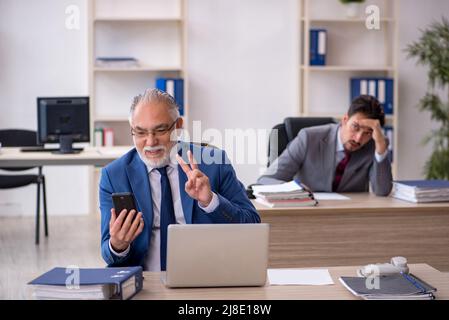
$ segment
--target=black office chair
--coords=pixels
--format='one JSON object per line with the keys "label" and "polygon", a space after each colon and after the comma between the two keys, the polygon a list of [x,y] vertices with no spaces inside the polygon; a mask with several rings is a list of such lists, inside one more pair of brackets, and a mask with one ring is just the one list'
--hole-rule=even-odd
{"label": "black office chair", "polygon": [[[283,123],[275,125],[270,133],[268,147],[268,158],[267,167],[276,160],[279,156],[286,148],[289,142],[293,140],[297,135],[301,129],[309,127],[323,125],[333,123],[337,123],[335,119],[331,117],[286,117]],[[277,145],[276,142],[276,137],[277,139]]]}
{"label": "black office chair", "polygon": [[[283,122],[274,126],[270,132],[268,144],[268,156],[267,167],[269,167],[279,156],[286,148],[289,143],[295,138],[301,129],[308,127],[323,125],[331,123],[336,123],[335,119],[331,117],[286,117]],[[253,199],[255,198],[253,194],[252,186],[257,184],[252,184],[247,187],[246,191],[248,198]]]}
{"label": "black office chair", "polygon": [[[0,189],[18,188],[32,184],[37,184],[37,196],[36,219],[36,226],[35,243],[39,245],[40,219],[40,190],[42,185],[43,200],[45,236],[48,236],[47,212],[46,197],[45,177],[42,173],[42,167],[38,166],[38,174],[6,175],[0,175]],[[37,146],[37,135],[35,131],[14,129],[10,129],[6,130],[0,130],[0,142],[2,143],[2,147],[20,147]],[[1,170],[16,171],[22,171],[34,168],[35,167],[29,167],[25,168],[21,167],[19,168],[0,168]]]}

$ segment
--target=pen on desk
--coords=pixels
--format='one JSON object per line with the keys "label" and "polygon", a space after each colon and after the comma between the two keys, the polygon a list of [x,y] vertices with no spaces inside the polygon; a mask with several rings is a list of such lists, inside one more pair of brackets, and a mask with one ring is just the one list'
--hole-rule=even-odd
{"label": "pen on desk", "polygon": [[413,284],[416,288],[420,289],[422,293],[426,292],[426,288],[425,288],[412,277],[407,274],[403,272],[401,272],[401,275],[407,280]]}

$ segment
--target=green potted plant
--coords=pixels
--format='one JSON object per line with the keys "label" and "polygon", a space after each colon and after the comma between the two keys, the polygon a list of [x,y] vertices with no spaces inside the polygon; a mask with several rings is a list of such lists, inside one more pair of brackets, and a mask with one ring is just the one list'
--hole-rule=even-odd
{"label": "green potted plant", "polygon": [[361,3],[362,3],[366,0],[340,0],[340,1],[346,8],[346,16],[349,18],[354,18],[359,16],[360,15],[360,11]]}
{"label": "green potted plant", "polygon": [[449,179],[449,97],[440,97],[441,93],[449,94],[449,21],[443,17],[441,22],[434,22],[424,30],[422,30],[419,40],[409,44],[405,50],[408,54],[408,58],[415,58],[417,63],[428,67],[428,80],[427,91],[425,95],[419,102],[420,111],[429,111],[432,119],[440,124],[438,129],[433,130],[425,139],[423,143],[428,143],[433,140],[433,151],[425,166],[425,172],[427,179]]}

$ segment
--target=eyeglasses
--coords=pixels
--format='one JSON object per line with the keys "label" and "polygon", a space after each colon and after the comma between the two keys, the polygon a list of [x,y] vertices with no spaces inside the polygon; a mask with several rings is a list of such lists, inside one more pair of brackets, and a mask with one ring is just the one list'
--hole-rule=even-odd
{"label": "eyeglasses", "polygon": [[131,135],[135,136],[137,138],[142,138],[146,137],[151,134],[151,135],[159,137],[164,135],[171,131],[174,126],[178,120],[178,118],[170,125],[162,125],[155,129],[150,130],[146,130],[131,128]]}
{"label": "eyeglasses", "polygon": [[[353,133],[358,133],[362,130],[363,130],[361,126],[357,123],[356,122],[352,122],[350,125],[350,128]],[[362,136],[367,137],[371,137],[372,135],[372,131],[362,131]]]}

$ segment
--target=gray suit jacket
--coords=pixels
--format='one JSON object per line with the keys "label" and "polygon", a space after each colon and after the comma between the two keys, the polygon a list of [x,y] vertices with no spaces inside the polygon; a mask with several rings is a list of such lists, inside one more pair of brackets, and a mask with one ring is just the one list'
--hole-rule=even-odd
{"label": "gray suit jacket", "polygon": [[[338,124],[330,124],[302,129],[295,138],[289,144],[282,154],[269,167],[264,175],[259,178],[257,182],[261,184],[275,184],[298,179],[314,191],[331,192],[336,166],[335,156],[336,152]],[[380,164],[375,158],[375,144],[373,139],[360,149],[352,153],[350,160],[345,170],[338,188],[336,192],[369,192],[369,180],[374,193],[379,196],[386,196],[390,193],[392,186],[391,164],[387,156]]]}

